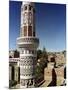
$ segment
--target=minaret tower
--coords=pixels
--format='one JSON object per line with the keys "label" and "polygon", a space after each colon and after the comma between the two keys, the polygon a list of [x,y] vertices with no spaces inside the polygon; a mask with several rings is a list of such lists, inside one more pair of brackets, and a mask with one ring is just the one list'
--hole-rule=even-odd
{"label": "minaret tower", "polygon": [[20,88],[24,88],[33,87],[35,86],[35,72],[34,74],[35,70],[36,63],[37,57],[36,59],[37,55],[37,48],[39,43],[39,39],[37,37],[36,39],[35,30],[35,10],[34,3],[32,2],[23,2],[21,6],[21,25],[20,32],[20,36],[21,37],[17,38],[17,45],[20,52]]}

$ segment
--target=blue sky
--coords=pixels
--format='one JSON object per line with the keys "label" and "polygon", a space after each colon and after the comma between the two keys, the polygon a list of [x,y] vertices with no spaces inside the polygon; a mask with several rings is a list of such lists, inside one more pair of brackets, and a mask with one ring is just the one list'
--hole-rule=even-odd
{"label": "blue sky", "polygon": [[[55,4],[39,3],[35,3],[35,8],[36,12],[35,14],[36,22],[35,20],[36,25],[36,29],[37,37],[38,37],[40,41],[39,47],[41,50],[44,46],[47,50],[48,51],[61,51],[65,49],[66,49],[66,5],[60,4]],[[12,49],[16,49],[16,38],[19,37],[20,29],[20,20],[21,16],[20,18],[21,14],[20,16],[21,10],[21,2],[17,1],[10,1],[9,6],[9,48]]]}

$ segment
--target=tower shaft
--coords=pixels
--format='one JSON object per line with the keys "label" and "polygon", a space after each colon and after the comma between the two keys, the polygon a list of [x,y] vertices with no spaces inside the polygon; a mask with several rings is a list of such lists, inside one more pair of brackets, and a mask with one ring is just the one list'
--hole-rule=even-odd
{"label": "tower shaft", "polygon": [[30,2],[23,2],[21,8],[21,23],[20,36],[21,37],[17,38],[17,45],[20,52],[20,86],[21,88],[34,87],[35,83],[35,67],[36,63],[37,51],[36,51],[39,43],[39,39],[37,37],[36,39],[35,32],[35,10],[34,3]]}

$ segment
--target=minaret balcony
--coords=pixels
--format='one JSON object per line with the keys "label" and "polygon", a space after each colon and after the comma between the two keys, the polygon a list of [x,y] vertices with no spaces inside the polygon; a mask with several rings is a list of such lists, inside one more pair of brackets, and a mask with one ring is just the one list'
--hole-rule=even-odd
{"label": "minaret balcony", "polygon": [[33,46],[38,47],[39,41],[39,39],[35,37],[20,37],[18,38],[17,39],[17,45],[20,47],[35,47]]}

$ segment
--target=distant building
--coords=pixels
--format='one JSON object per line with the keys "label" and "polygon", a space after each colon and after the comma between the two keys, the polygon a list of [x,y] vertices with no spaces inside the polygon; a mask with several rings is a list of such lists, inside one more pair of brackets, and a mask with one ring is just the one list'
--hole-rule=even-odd
{"label": "distant building", "polygon": [[9,58],[13,58],[14,56],[14,50],[10,50],[9,53]]}

